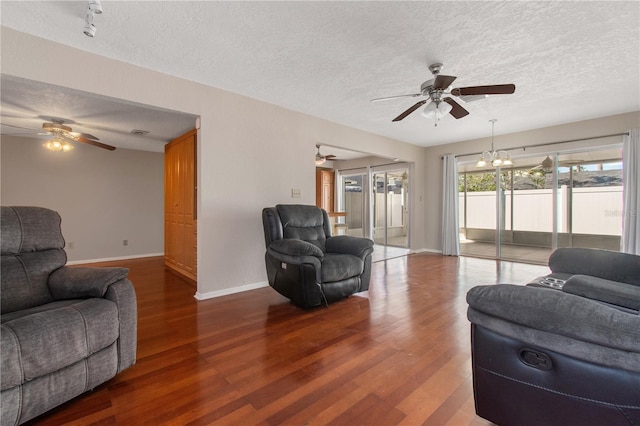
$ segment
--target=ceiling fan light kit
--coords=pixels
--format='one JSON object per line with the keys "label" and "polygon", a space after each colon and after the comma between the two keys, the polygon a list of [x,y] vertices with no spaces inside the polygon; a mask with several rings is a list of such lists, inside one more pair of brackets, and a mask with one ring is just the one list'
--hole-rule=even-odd
{"label": "ceiling fan light kit", "polygon": [[440,75],[443,65],[440,63],[436,63],[429,66],[429,69],[435,78],[426,81],[421,85],[419,93],[392,96],[372,99],[372,102],[394,99],[404,97],[425,97],[426,99],[419,101],[392,120],[394,122],[402,120],[426,103],[428,103],[423,112],[423,115],[429,118],[435,117],[435,127],[439,121],[438,114],[444,116],[448,113],[457,119],[463,118],[470,113],[455,100],[451,96],[459,97],[463,102],[467,102],[477,100],[495,94],[511,94],[515,92],[515,84],[506,84],[482,86],[476,86],[457,88],[451,88],[452,83],[458,78],[455,76]]}
{"label": "ceiling fan light kit", "polygon": [[435,119],[435,126],[437,126],[438,121],[452,110],[452,107],[449,103],[441,101],[442,102],[432,102],[428,104],[424,109],[422,113],[423,116],[428,119]]}
{"label": "ceiling fan light kit", "polygon": [[44,146],[48,149],[55,152],[61,151],[66,152],[70,151],[75,148],[72,145],[66,141],[60,138],[55,138],[45,143],[46,144]]}
{"label": "ceiling fan light kit", "polygon": [[509,155],[506,151],[502,150],[495,151],[494,146],[494,129],[495,123],[497,119],[488,120],[492,123],[491,151],[483,151],[480,157],[476,163],[476,167],[485,167],[490,164],[492,167],[513,166],[513,162]]}

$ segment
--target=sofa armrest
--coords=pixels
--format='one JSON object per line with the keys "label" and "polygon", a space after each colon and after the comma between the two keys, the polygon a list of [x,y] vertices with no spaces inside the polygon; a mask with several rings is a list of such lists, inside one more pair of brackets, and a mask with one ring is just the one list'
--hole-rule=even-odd
{"label": "sofa armrest", "polygon": [[324,257],[324,254],[318,246],[303,240],[293,239],[281,239],[273,242],[269,245],[268,249],[273,252],[288,256],[297,257],[312,256],[320,259]]}
{"label": "sofa armrest", "polygon": [[324,257],[324,254],[320,248],[313,244],[302,240],[292,239],[283,239],[272,242],[267,249],[267,253],[282,263],[297,264],[297,265],[307,263],[312,264],[319,270],[322,258]]}
{"label": "sofa armrest", "polygon": [[267,256],[272,258],[273,260],[282,264],[300,265],[309,264],[313,266],[316,274],[316,282],[321,282],[321,264],[324,254],[318,247],[310,243],[301,240],[287,239],[274,241],[267,249]]}
{"label": "sofa armrest", "polygon": [[342,235],[333,237],[326,239],[326,249],[328,253],[351,254],[363,258],[372,253],[374,244],[373,241],[367,238]]}
{"label": "sofa armrest", "polygon": [[640,353],[640,315],[628,313],[592,300],[551,289],[527,286],[500,284],[496,285],[474,287],[467,294],[467,301],[469,305],[468,318],[472,323],[481,323],[483,316],[487,318],[487,325],[491,323],[491,318],[496,318],[507,322],[589,343],[636,353]]}
{"label": "sofa armrest", "polygon": [[118,314],[118,325],[119,329],[117,344],[118,359],[117,371],[119,372],[135,364],[137,345],[137,304],[135,290],[132,284],[127,278],[129,270],[125,268],[101,267],[71,267],[63,266],[52,273],[49,278],[49,288],[54,300],[89,298],[103,298],[111,301],[117,306]]}
{"label": "sofa armrest", "polygon": [[134,286],[128,279],[124,278],[117,281],[108,286],[104,298],[113,302],[117,305],[118,309],[119,329],[119,337],[117,342],[118,360],[118,373],[135,364],[136,360],[137,342],[137,301]]}
{"label": "sofa armrest", "polygon": [[50,274],[48,284],[52,297],[57,300],[87,298],[96,297],[103,298],[108,290],[109,286],[127,277],[129,269],[123,268],[69,267],[63,266]]}

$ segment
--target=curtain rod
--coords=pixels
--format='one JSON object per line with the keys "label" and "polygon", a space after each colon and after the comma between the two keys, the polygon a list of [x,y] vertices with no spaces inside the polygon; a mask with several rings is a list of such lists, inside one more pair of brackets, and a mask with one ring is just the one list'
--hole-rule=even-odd
{"label": "curtain rod", "polygon": [[[356,167],[345,169],[336,169],[334,170],[341,171],[348,171],[361,169],[369,167],[375,168],[376,167],[380,167],[392,165],[396,165],[407,164],[407,162],[405,161],[399,161],[397,162],[387,163],[383,164],[379,164],[366,166]],[[343,161],[350,161],[348,160],[340,160]]]}
{"label": "curtain rod", "polygon": [[[544,143],[524,146],[512,147],[503,150],[508,151],[521,149],[525,150],[528,148],[532,148],[544,146],[548,146],[567,143],[582,141],[592,140],[625,135],[629,135],[629,132],[620,133],[604,135],[591,137],[575,139]],[[480,155],[484,152],[481,151],[472,153],[460,154],[455,155],[455,158],[476,155]],[[444,156],[440,157],[444,159]]]}

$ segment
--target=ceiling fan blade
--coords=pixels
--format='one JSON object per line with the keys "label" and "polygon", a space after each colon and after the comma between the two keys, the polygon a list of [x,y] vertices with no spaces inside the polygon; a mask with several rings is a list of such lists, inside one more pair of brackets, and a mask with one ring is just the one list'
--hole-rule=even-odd
{"label": "ceiling fan blade", "polygon": [[411,97],[417,97],[423,95],[420,93],[416,93],[418,94],[413,94],[399,95],[386,97],[376,98],[371,100],[371,102],[375,102],[389,100],[398,98]]}
{"label": "ceiling fan blade", "polygon": [[418,102],[398,116],[392,120],[394,122],[402,120],[421,106],[425,104],[428,100],[423,100]]}
{"label": "ceiling fan blade", "polygon": [[451,94],[456,96],[473,95],[483,95],[506,94],[511,94],[515,92],[515,84],[503,84],[499,85],[477,86],[458,88],[451,90]]}
{"label": "ceiling fan blade", "polygon": [[67,132],[75,138],[76,137],[81,137],[92,140],[99,141],[100,139],[90,134],[85,133],[73,132]]}
{"label": "ceiling fan blade", "polygon": [[336,156],[334,155],[327,155],[323,157],[327,160],[330,160],[335,159]]}
{"label": "ceiling fan blade", "polygon": [[30,128],[24,127],[12,125],[4,123],[0,123],[0,125],[14,128],[18,129],[29,130],[34,131],[32,132],[36,133],[40,131],[32,128]]}
{"label": "ceiling fan blade", "polygon": [[435,89],[439,89],[443,90],[449,87],[457,77],[453,76],[439,75],[441,74],[437,75],[433,84],[433,88]]}
{"label": "ceiling fan blade", "polygon": [[458,103],[456,101],[449,97],[443,99],[443,101],[448,103],[452,108],[450,112],[450,113],[454,118],[459,119],[469,114],[469,112]]}
{"label": "ceiling fan blade", "polygon": [[79,142],[87,144],[101,148],[112,151],[116,149],[116,147],[106,144],[93,140],[87,139],[83,137],[78,137],[77,139],[73,139]]}

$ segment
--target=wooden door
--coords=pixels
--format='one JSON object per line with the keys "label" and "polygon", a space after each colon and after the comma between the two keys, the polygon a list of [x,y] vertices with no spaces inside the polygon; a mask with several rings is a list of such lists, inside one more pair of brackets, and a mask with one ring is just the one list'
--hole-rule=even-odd
{"label": "wooden door", "polygon": [[165,265],[190,278],[195,280],[197,275],[196,258],[197,233],[196,228],[196,167],[196,129],[176,139],[165,146]]}
{"label": "wooden door", "polygon": [[334,212],[334,196],[335,172],[332,170],[317,169],[316,176],[316,205],[321,208],[325,209],[329,213]]}

